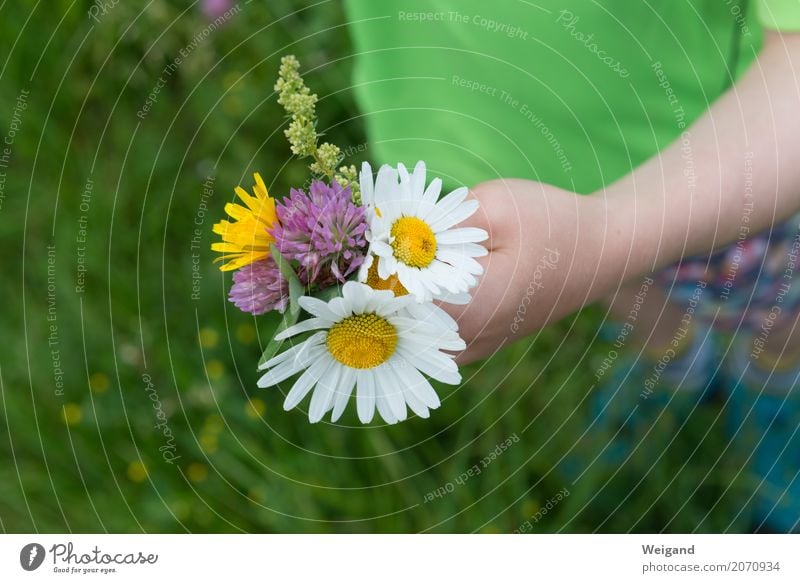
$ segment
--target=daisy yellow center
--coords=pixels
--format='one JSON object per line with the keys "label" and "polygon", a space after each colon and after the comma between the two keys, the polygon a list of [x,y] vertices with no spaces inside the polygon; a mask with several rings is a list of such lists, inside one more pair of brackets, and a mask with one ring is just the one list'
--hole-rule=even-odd
{"label": "daisy yellow center", "polygon": [[427,267],[434,259],[437,248],[435,234],[427,223],[416,217],[407,216],[399,218],[392,226],[390,234],[393,238],[391,245],[395,258],[409,266],[419,268]]}
{"label": "daisy yellow center", "polygon": [[398,339],[396,328],[384,318],[373,313],[352,315],[336,323],[329,330],[326,343],[329,352],[340,363],[351,368],[362,369],[369,369],[377,367],[387,361],[395,351]]}
{"label": "daisy yellow center", "polygon": [[408,294],[407,289],[403,286],[396,274],[392,274],[386,279],[380,278],[378,274],[378,261],[374,259],[369,269],[366,283],[372,288],[376,290],[391,290],[397,298]]}

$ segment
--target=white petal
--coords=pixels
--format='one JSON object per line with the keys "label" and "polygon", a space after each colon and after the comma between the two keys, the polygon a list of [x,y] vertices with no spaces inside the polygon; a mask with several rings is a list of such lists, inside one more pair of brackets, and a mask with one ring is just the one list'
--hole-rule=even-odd
{"label": "white petal", "polygon": [[362,168],[359,177],[361,196],[363,206],[368,206],[374,204],[374,200],[373,187],[374,187],[372,170],[370,164],[365,161],[362,164]]}
{"label": "white petal", "polygon": [[309,338],[276,355],[258,367],[262,370],[274,367],[290,358],[296,358],[307,350],[321,343],[325,339],[326,332],[320,332],[313,335]]}
{"label": "white petal", "polygon": [[387,424],[396,424],[398,421],[389,405],[388,401],[378,387],[378,379],[373,376],[375,391],[375,403],[379,414]]}
{"label": "white petal", "polygon": [[[370,247],[370,252],[377,256],[379,259],[388,258],[393,256],[393,250],[390,245],[389,245],[383,241],[374,241]],[[380,268],[380,262],[379,265]]]}
{"label": "white petal", "polygon": [[445,327],[451,330],[457,330],[458,326],[456,321],[452,317],[439,307],[431,303],[411,303],[405,308],[410,317],[418,321],[427,323],[439,327]]}
{"label": "white petal", "polygon": [[441,404],[438,396],[428,380],[412,365],[407,363],[405,367],[398,367],[396,370],[400,375],[405,387],[410,391],[427,407],[431,409],[437,409]]}
{"label": "white petal", "polygon": [[283,408],[288,411],[296,406],[303,400],[309,391],[327,372],[330,367],[335,365],[335,361],[331,358],[324,355],[317,360],[301,375],[287,395],[284,401]]}
{"label": "white petal", "polygon": [[446,384],[457,385],[461,383],[461,376],[455,363],[452,359],[437,351],[432,351],[428,353],[411,351],[404,347],[398,347],[398,353],[415,366],[421,372],[437,380]]}
{"label": "white petal", "polygon": [[444,262],[461,271],[474,275],[479,275],[483,273],[483,267],[474,259],[464,254],[446,247],[437,249],[436,256],[440,261]]}
{"label": "white petal", "polygon": [[413,343],[422,349],[429,350],[437,350],[460,351],[466,349],[466,342],[455,332],[449,329],[445,329],[433,336],[427,335],[416,332],[406,332],[405,337],[408,341]]}
{"label": "white petal", "polygon": [[435,206],[441,192],[442,184],[442,180],[439,178],[435,178],[426,189],[417,207],[417,216],[421,219],[426,219],[428,215]]}
{"label": "white petal", "polygon": [[379,169],[375,183],[374,198],[374,203],[376,207],[382,207],[383,203],[396,197],[399,192],[399,187],[398,174],[397,170],[387,165],[384,165]]}
{"label": "white petal", "polygon": [[430,417],[430,413],[428,409],[407,387],[404,391],[404,397],[408,406],[412,411],[414,413],[421,418],[426,419]]}
{"label": "white petal", "polygon": [[336,321],[340,318],[333,312],[332,312],[325,301],[309,296],[303,296],[298,299],[299,305],[306,311],[315,316],[333,321]]}
{"label": "white petal", "polygon": [[422,197],[425,191],[426,173],[426,167],[424,161],[418,161],[411,177],[411,189],[413,197],[418,199]]}
{"label": "white petal", "polygon": [[282,340],[301,333],[313,330],[317,330],[330,327],[333,322],[325,318],[314,317],[294,325],[275,335],[275,340]]}
{"label": "white petal", "polygon": [[321,377],[312,396],[309,408],[309,422],[314,423],[319,422],[328,410],[335,394],[335,390],[343,368],[341,364],[337,363],[329,369],[325,375]]}
{"label": "white petal", "polygon": [[437,233],[449,229],[453,226],[465,220],[474,214],[479,209],[479,203],[476,199],[471,199],[460,204],[456,209],[449,211],[443,216],[432,222],[429,225],[433,231]]}
{"label": "white petal", "polygon": [[377,393],[383,396],[395,418],[400,421],[407,419],[407,412],[405,400],[403,396],[403,386],[399,379],[394,373],[391,365],[387,364],[376,369],[376,376],[378,380]]}
{"label": "white petal", "polygon": [[310,347],[305,343],[292,348],[290,352],[296,348],[299,349],[268,370],[257,382],[257,386],[264,388],[275,385],[292,376],[307,367],[313,359],[321,354],[323,349],[317,346]]}
{"label": "white petal", "polygon": [[469,257],[480,257],[488,255],[488,249],[483,245],[476,243],[462,243],[460,244],[442,244],[439,249],[457,253]]}
{"label": "white petal", "polygon": [[453,211],[465,200],[469,193],[469,190],[465,187],[461,187],[448,194],[437,203],[436,208],[442,215],[446,215]]}
{"label": "white petal", "polygon": [[359,268],[358,275],[358,280],[362,282],[366,282],[368,278],[369,270],[374,260],[374,256],[372,253],[368,253],[363,263]]}
{"label": "white petal", "polygon": [[441,245],[448,244],[471,243],[478,243],[488,239],[488,234],[485,230],[478,228],[466,227],[462,228],[450,229],[437,234],[436,239],[437,243]]}
{"label": "white petal", "polygon": [[360,421],[365,424],[370,422],[374,416],[376,396],[375,395],[375,385],[374,374],[372,370],[357,371],[357,410]]}
{"label": "white petal", "polygon": [[472,299],[469,293],[464,292],[460,293],[442,292],[436,299],[440,302],[444,303],[448,303],[456,305],[465,305],[469,303]]}
{"label": "white petal", "polygon": [[336,422],[341,416],[345,408],[353,389],[356,379],[356,371],[348,367],[343,367],[341,376],[336,392],[333,411],[331,421]]}
{"label": "white petal", "polygon": [[393,274],[397,273],[400,265],[392,255],[387,256],[380,256],[378,264],[378,276],[382,279],[387,279]]}
{"label": "white petal", "polygon": [[353,281],[347,281],[342,287],[341,291],[342,297],[348,301],[351,310],[362,307],[367,298],[367,294],[372,291],[370,287],[364,283]]}

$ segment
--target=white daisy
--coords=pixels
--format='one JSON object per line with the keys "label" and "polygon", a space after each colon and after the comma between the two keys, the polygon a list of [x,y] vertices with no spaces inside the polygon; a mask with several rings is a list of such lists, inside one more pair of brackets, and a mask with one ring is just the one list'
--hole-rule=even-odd
{"label": "white daisy", "polygon": [[303,373],[286,396],[284,410],[292,409],[313,389],[308,416],[312,423],[320,421],[325,414],[332,410],[331,421],[340,419],[355,386],[358,417],[364,423],[370,422],[376,409],[388,424],[407,419],[407,407],[419,416],[427,418],[430,410],[441,405],[437,394],[423,373],[441,382],[454,385],[460,383],[461,377],[452,356],[441,351],[462,351],[466,345],[451,326],[433,318],[418,321],[412,318],[407,308],[414,303],[412,296],[395,297],[391,291],[377,290],[359,282],[346,282],[342,289],[342,295],[327,302],[311,297],[300,297],[299,304],[313,316],[277,335],[276,339],[285,339],[304,332],[315,331],[309,338],[271,359],[259,368],[268,370],[257,384],[261,387],[270,387],[285,380],[299,372]]}
{"label": "white daisy", "polygon": [[360,179],[362,201],[368,210],[370,251],[359,273],[359,280],[367,281],[373,263],[377,262],[377,277],[386,280],[395,275],[404,288],[421,302],[433,299],[464,304],[469,298],[467,291],[477,283],[476,276],[482,274],[482,267],[474,258],[486,255],[488,250],[479,243],[489,238],[485,230],[476,228],[452,228],[475,213],[479,205],[476,200],[465,200],[469,190],[463,186],[438,201],[442,185],[441,179],[436,178],[426,187],[426,170],[424,162],[418,162],[411,176],[401,163],[396,170],[388,166],[381,167],[374,184],[372,170],[368,163],[363,164]]}

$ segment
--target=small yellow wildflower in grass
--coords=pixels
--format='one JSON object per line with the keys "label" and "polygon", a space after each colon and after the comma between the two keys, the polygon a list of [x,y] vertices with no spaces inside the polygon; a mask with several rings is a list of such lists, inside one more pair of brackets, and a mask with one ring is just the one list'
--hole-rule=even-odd
{"label": "small yellow wildflower in grass", "polygon": [[147,479],[148,475],[148,471],[145,465],[139,460],[133,460],[128,466],[127,471],[127,475],[130,480],[136,483],[140,483]]}
{"label": "small yellow wildflower in grass", "polygon": [[246,496],[252,501],[259,504],[263,503],[266,499],[266,495],[263,490],[254,488],[249,490]]}
{"label": "small yellow wildflower in grass", "polygon": [[269,196],[266,186],[260,174],[254,173],[256,183],[253,188],[254,197],[240,187],[235,188],[236,193],[246,206],[233,203],[226,204],[225,211],[234,221],[223,220],[213,225],[213,232],[221,236],[223,241],[212,244],[211,249],[224,254],[214,261],[225,261],[220,268],[223,271],[235,270],[259,260],[266,259],[270,254],[270,245],[275,241],[268,231],[277,220],[275,200]]}
{"label": "small yellow wildflower in grass", "polygon": [[219,334],[215,329],[206,327],[201,329],[199,333],[199,337],[200,343],[203,348],[214,348],[218,344]]}
{"label": "small yellow wildflower in grass", "polygon": [[262,399],[256,398],[251,398],[245,405],[245,412],[248,417],[252,419],[258,419],[262,417],[266,411],[266,405]]}
{"label": "small yellow wildflower in grass", "polygon": [[239,342],[243,344],[248,345],[252,344],[256,340],[257,336],[256,329],[251,323],[244,323],[237,326],[236,331],[236,337]]}
{"label": "small yellow wildflower in grass", "polygon": [[523,507],[523,516],[528,517],[532,516],[538,512],[540,505],[539,501],[535,499],[529,499],[524,502]]}
{"label": "small yellow wildflower in grass", "polygon": [[215,453],[218,449],[218,438],[216,433],[208,432],[203,432],[200,437],[200,445],[204,452],[211,454]]}
{"label": "small yellow wildflower in grass", "polygon": [[186,474],[190,481],[195,483],[199,483],[205,481],[208,476],[208,468],[205,464],[194,462],[187,467]]}
{"label": "small yellow wildflower in grass", "polygon": [[221,432],[224,426],[224,422],[222,418],[217,414],[212,414],[207,417],[204,423],[204,430],[217,433]]}
{"label": "small yellow wildflower in grass", "polygon": [[223,377],[225,371],[224,366],[218,359],[212,359],[206,362],[206,366],[207,374],[211,380],[218,380]]}
{"label": "small yellow wildflower in grass", "polygon": [[96,372],[91,375],[89,379],[89,384],[92,391],[99,394],[105,393],[108,389],[110,385],[110,381],[108,376],[104,373],[100,372]]}
{"label": "small yellow wildflower in grass", "polygon": [[81,407],[74,403],[66,403],[62,409],[62,416],[65,422],[69,426],[75,426],[81,422],[83,415]]}

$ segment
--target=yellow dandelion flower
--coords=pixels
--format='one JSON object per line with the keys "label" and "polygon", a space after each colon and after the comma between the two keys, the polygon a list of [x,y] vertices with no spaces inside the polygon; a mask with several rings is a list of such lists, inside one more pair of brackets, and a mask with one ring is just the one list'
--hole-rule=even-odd
{"label": "yellow dandelion flower", "polygon": [[211,249],[224,254],[215,261],[225,261],[219,268],[223,271],[235,270],[254,262],[267,258],[270,252],[270,245],[275,241],[268,231],[277,220],[274,198],[269,196],[265,183],[259,173],[254,173],[256,183],[253,188],[254,197],[241,187],[235,189],[236,193],[246,206],[233,203],[226,204],[225,211],[234,221],[222,220],[214,225],[213,232],[221,236],[223,241],[212,244]]}

